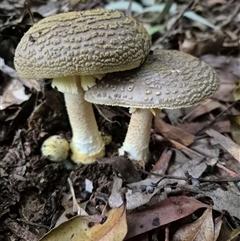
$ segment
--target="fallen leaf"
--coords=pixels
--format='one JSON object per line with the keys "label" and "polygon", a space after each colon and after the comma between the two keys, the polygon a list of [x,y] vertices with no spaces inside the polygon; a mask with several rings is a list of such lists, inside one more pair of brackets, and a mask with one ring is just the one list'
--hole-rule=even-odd
{"label": "fallen leaf", "polygon": [[186,114],[186,116],[182,118],[182,121],[187,121],[189,122],[204,114],[208,113],[218,108],[221,108],[221,104],[217,101],[209,99],[208,99],[203,102],[202,102],[197,106],[191,107],[184,109],[184,111]]}
{"label": "fallen leaf", "polygon": [[[225,217],[223,217],[222,221],[221,219],[222,223],[221,228],[217,241],[224,241],[229,240],[229,239],[231,236],[232,231],[233,233],[233,229],[230,225]],[[236,241],[236,239],[231,239],[232,241]]]}
{"label": "fallen leaf", "polygon": [[126,240],[130,241],[151,241],[152,239],[151,240],[147,232],[145,233],[143,233],[139,235],[133,237],[129,239]]}
{"label": "fallen leaf", "polygon": [[202,240],[210,241],[214,241],[214,225],[212,217],[212,209],[208,208],[209,209],[206,209],[202,216],[194,222],[186,225],[177,230],[177,231],[174,235],[172,241],[204,241]]}
{"label": "fallen leaf", "polygon": [[[224,41],[224,34],[219,30],[215,29],[210,35],[209,32],[205,31],[196,31],[192,32],[189,30],[185,31],[185,36],[183,42],[179,42],[179,49],[184,52],[195,56],[198,57],[205,54],[210,53],[217,53],[222,46]],[[213,24],[210,26],[214,28]]]}
{"label": "fallen leaf", "polygon": [[[130,2],[128,1],[117,1],[115,2],[111,2],[105,5],[105,8],[111,10],[116,10],[127,11],[128,7],[129,9]],[[138,3],[134,1],[132,1],[131,4],[131,11],[134,12],[139,13],[143,12],[143,7]]]}
{"label": "fallen leaf", "polygon": [[228,190],[225,191],[220,188],[215,189],[217,190],[204,191],[204,194],[212,199],[214,203],[213,208],[221,212],[223,210],[227,210],[230,214],[231,216],[235,216],[238,218],[240,218],[240,212],[239,208],[240,204],[240,195],[238,194],[238,190],[235,189],[235,191],[231,189],[233,189],[233,187],[229,187]]}
{"label": "fallen leaf", "polygon": [[157,117],[155,119],[154,125],[157,132],[162,134],[165,138],[175,140],[181,143],[186,146],[190,145],[194,140],[194,136],[178,127],[165,123],[161,118]]}
{"label": "fallen leaf", "polygon": [[129,183],[136,182],[140,180],[141,180],[141,174],[135,167],[133,163],[123,156],[114,156],[116,157],[106,158],[99,158],[97,162],[101,164],[111,164],[115,171],[116,171],[120,174],[122,179],[126,182]]}
{"label": "fallen leaf", "polygon": [[240,145],[240,116],[229,115],[229,117],[228,115],[231,125],[231,134],[234,141],[239,145]]}
{"label": "fallen leaf", "polygon": [[235,143],[230,139],[215,131],[211,129],[210,129],[205,132],[210,136],[213,137],[216,142],[218,143],[225,149],[239,162],[240,162],[240,146]]}
{"label": "fallen leaf", "polygon": [[231,234],[229,239],[226,241],[234,241],[232,240],[238,241],[239,240],[240,228],[236,228],[238,229],[234,229]]}
{"label": "fallen leaf", "polygon": [[8,107],[12,105],[19,105],[23,103],[25,101],[29,99],[30,95],[25,93],[25,88],[22,84],[21,82],[20,82],[16,79],[11,79],[13,80],[9,81],[7,85],[4,89],[3,95],[1,96],[0,109],[1,110],[3,110]]}
{"label": "fallen leaf", "polygon": [[214,219],[214,241],[217,241],[221,231],[223,223],[223,217],[222,215]]}
{"label": "fallen leaf", "polygon": [[162,201],[157,204],[153,205],[141,210],[136,210],[131,213],[127,216],[128,230],[127,234],[126,239],[148,231],[158,227],[164,225],[182,218],[187,216],[194,212],[200,208],[209,207],[209,206],[193,198],[185,196],[180,196],[176,197],[171,197],[166,199]]}
{"label": "fallen leaf", "polygon": [[[232,93],[235,87],[235,84],[233,83],[229,83],[223,82],[222,84],[221,78],[226,78],[229,76],[225,76],[228,74],[221,72],[224,74],[220,75],[218,74],[220,81],[220,86],[218,90],[213,96],[212,98],[213,98],[220,101],[226,102],[230,102],[234,101],[234,99],[232,95]],[[230,76],[229,78],[231,78]],[[219,74],[219,71],[218,72]]]}
{"label": "fallen leaf", "polygon": [[179,123],[179,119],[182,115],[182,109],[164,109],[164,113],[166,113],[169,120],[172,125],[177,125]]}
{"label": "fallen leaf", "polygon": [[37,99],[37,93],[33,91],[29,99],[25,102],[20,110],[14,118],[10,125],[8,125],[7,133],[3,136],[0,140],[1,141],[8,137],[11,133],[14,130],[18,127],[24,125],[32,112],[34,108],[35,103]]}
{"label": "fallen leaf", "polygon": [[191,149],[198,152],[199,153],[210,158],[214,158],[218,159],[220,154],[220,149],[216,147],[214,148],[209,144],[209,140],[206,138],[196,140],[191,146]]}
{"label": "fallen leaf", "polygon": [[[192,122],[188,123],[178,123],[177,126],[182,129],[194,135],[197,133],[209,124],[209,122]],[[229,121],[220,121],[213,123],[211,126],[211,128],[221,133],[230,133],[230,125]]]}
{"label": "fallen leaf", "polygon": [[67,241],[65,240],[77,241],[122,241],[127,233],[126,212],[124,205],[120,207],[115,209],[111,209],[107,215],[107,220],[103,223],[97,223],[93,224],[90,220],[91,220],[91,216],[86,217],[82,216],[78,216],[68,220],[52,230],[44,236],[38,241]]}
{"label": "fallen leaf", "polygon": [[189,19],[197,22],[204,25],[210,27],[208,28],[216,29],[216,26],[215,26],[206,19],[204,18],[192,11],[187,11],[182,15],[185,17]]}
{"label": "fallen leaf", "polygon": [[112,189],[111,194],[108,200],[109,205],[111,208],[115,208],[121,206],[123,203],[122,196],[120,190],[122,186],[122,179],[116,176],[114,176],[113,186]]}
{"label": "fallen leaf", "polygon": [[148,31],[147,29],[149,35],[151,35],[151,36],[156,33],[159,32],[163,31],[165,28],[165,26],[163,25],[158,24],[153,26],[149,28],[148,27]]}
{"label": "fallen leaf", "polygon": [[[216,55],[206,54],[199,59],[203,60],[206,63],[213,68],[217,70],[218,75],[223,82],[233,83],[239,79],[240,77],[240,71],[239,67],[240,63],[240,59],[239,58],[235,58],[232,56],[221,56]],[[221,74],[223,74],[224,73],[231,74],[231,78],[225,79],[227,78],[221,78]],[[220,75],[218,71],[222,71]]]}
{"label": "fallen leaf", "polygon": [[16,81],[16,80],[23,86],[25,86],[30,89],[35,89],[37,91],[41,91],[42,89],[41,83],[39,81],[35,80],[26,80],[19,77],[15,69],[11,68],[10,66],[6,65],[4,59],[3,60],[0,56],[0,70],[8,76],[13,80]]}
{"label": "fallen leaf", "polygon": [[233,92],[233,97],[235,101],[240,100],[240,82],[235,83],[237,84],[237,85]]}
{"label": "fallen leaf", "polygon": [[227,3],[226,0],[208,0],[207,3],[208,6],[212,6],[218,4],[226,4]]}
{"label": "fallen leaf", "polygon": [[[133,183],[128,184],[129,189],[125,195],[126,199],[126,206],[127,210],[131,210],[141,206],[149,202],[154,195],[158,192],[158,189],[153,187],[152,186],[153,183],[157,183],[162,178],[158,176],[154,175],[149,175],[146,179]],[[165,149],[159,159],[156,163],[152,170],[152,172],[159,174],[164,174],[168,167],[168,164],[170,160],[172,155],[172,151]]]}

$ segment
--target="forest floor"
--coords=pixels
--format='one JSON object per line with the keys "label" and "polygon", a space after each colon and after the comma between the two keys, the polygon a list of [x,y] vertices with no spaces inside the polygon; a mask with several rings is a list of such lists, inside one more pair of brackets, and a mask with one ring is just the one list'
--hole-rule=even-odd
{"label": "forest floor", "polygon": [[[27,8],[31,11],[34,22],[48,16],[62,12],[77,11],[101,7],[107,7],[127,11],[128,1],[89,1],[33,1],[26,7],[23,0],[3,0],[0,7],[0,167],[0,241],[37,241],[59,223],[77,214],[72,208],[75,200],[80,206],[90,217],[91,223],[102,223],[95,217],[103,217],[106,210],[111,209],[116,212],[111,222],[118,231],[113,234],[108,222],[102,224],[103,232],[111,237],[126,232],[126,227],[119,222],[127,223],[128,230],[126,238],[130,240],[200,240],[204,233],[209,240],[238,240],[240,220],[240,105],[240,6],[238,0],[224,0],[166,1],[172,8],[161,15],[159,9],[165,5],[156,1],[140,1],[132,3],[133,15],[142,22],[152,37],[153,49],[179,50],[199,58],[216,70],[220,83],[220,88],[212,97],[193,107],[175,110],[163,109],[160,115],[155,117],[153,122],[149,147],[151,156],[144,169],[137,168],[125,157],[117,157],[117,150],[122,144],[127,131],[130,116],[128,108],[100,106],[94,109],[100,131],[111,137],[111,143],[106,146],[106,156],[93,165],[75,165],[69,158],[62,163],[54,163],[41,155],[41,144],[51,135],[59,135],[71,141],[71,130],[62,94],[51,87],[51,81],[38,82],[34,80],[29,81],[18,77],[13,64],[14,52],[19,41],[32,24]],[[88,222],[88,229],[93,238],[79,238],[70,240],[102,240],[102,235],[92,230]],[[55,232],[62,236],[70,230],[70,225],[67,221],[61,229],[55,228]],[[74,230],[85,227],[78,218],[78,223],[73,223]],[[124,211],[117,208],[117,204],[123,195]],[[44,236],[50,238],[45,240],[69,240]],[[76,200],[72,197],[71,186],[75,192]],[[160,176],[149,174],[155,172]],[[68,183],[70,178],[72,185]]]}

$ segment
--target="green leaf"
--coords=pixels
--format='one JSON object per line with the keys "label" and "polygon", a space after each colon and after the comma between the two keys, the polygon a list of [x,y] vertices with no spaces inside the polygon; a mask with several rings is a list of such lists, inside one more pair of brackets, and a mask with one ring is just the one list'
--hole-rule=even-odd
{"label": "green leaf", "polygon": [[[124,11],[128,9],[130,2],[128,1],[119,1],[115,2],[111,2],[105,5],[105,9],[114,10],[119,10]],[[131,10],[131,12],[141,13],[143,12],[143,8],[139,3],[132,1]]]}
{"label": "green leaf", "polygon": [[163,25],[156,25],[151,27],[147,30],[149,34],[150,36],[151,34],[151,36],[156,33],[164,30],[165,28],[165,26]]}
{"label": "green leaf", "polygon": [[212,24],[207,20],[199,15],[192,11],[188,11],[183,14],[183,15],[187,18],[191,20],[195,21],[209,27],[213,29],[214,29],[218,28]]}

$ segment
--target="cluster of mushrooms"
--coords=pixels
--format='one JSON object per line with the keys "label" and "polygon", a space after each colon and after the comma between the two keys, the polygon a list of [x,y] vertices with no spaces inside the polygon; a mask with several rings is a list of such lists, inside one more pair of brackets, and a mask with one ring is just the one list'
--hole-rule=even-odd
{"label": "cluster of mushrooms", "polygon": [[[129,159],[146,162],[148,158],[151,126],[153,115],[163,108],[173,109],[191,106],[208,97],[217,90],[219,84],[216,73],[203,62],[196,58],[178,51],[161,50],[150,53],[151,40],[145,28],[133,18],[125,15],[121,12],[102,9],[96,9],[87,11],[63,13],[45,18],[32,26],[24,35],[16,49],[14,61],[15,67],[20,77],[28,79],[34,79],[53,78],[52,85],[64,94],[66,106],[72,130],[72,139],[70,145],[72,160],[77,163],[87,164],[94,163],[96,159],[105,155],[105,145],[98,128],[91,103],[105,105],[129,107],[132,114],[125,140],[119,151],[119,155],[127,154]],[[54,154],[59,145],[55,146]],[[65,143],[66,149],[68,153],[67,143]]]}

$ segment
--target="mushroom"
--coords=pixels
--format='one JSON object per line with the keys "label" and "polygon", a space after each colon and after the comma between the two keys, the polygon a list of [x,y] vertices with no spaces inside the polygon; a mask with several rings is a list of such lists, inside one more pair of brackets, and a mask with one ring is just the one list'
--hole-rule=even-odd
{"label": "mushroom", "polygon": [[176,51],[161,50],[155,52],[149,56],[143,65],[136,69],[118,73],[113,73],[107,75],[93,87],[85,93],[85,99],[90,102],[99,104],[134,108],[129,125],[126,137],[122,146],[119,150],[119,155],[123,155],[127,153],[129,158],[138,161],[147,161],[149,151],[148,147],[149,145],[152,117],[152,113],[161,108],[173,109],[192,106],[212,95],[218,89],[219,83],[217,76],[213,69],[199,59],[184,53]]}
{"label": "mushroom", "polygon": [[68,157],[69,149],[69,144],[66,139],[62,137],[59,135],[54,135],[52,136],[51,136],[44,141],[41,147],[42,156],[46,157],[47,158],[51,161],[55,162],[59,162],[63,161]]}
{"label": "mushroom", "polygon": [[31,79],[53,78],[52,85],[56,87],[59,91],[64,93],[64,97],[72,130],[72,139],[70,145],[72,153],[71,157],[74,162],[87,164],[95,162],[96,158],[104,155],[105,151],[104,143],[99,132],[92,107],[92,105],[84,100],[84,91],[95,84],[95,79],[100,78],[105,74],[110,72],[127,70],[138,67],[145,59],[149,51],[151,43],[150,38],[145,28],[132,17],[128,17],[118,11],[113,11],[102,9],[95,9],[78,12],[72,12],[59,14],[45,18],[32,26],[24,35],[16,49],[14,61],[15,67],[20,77]]}

